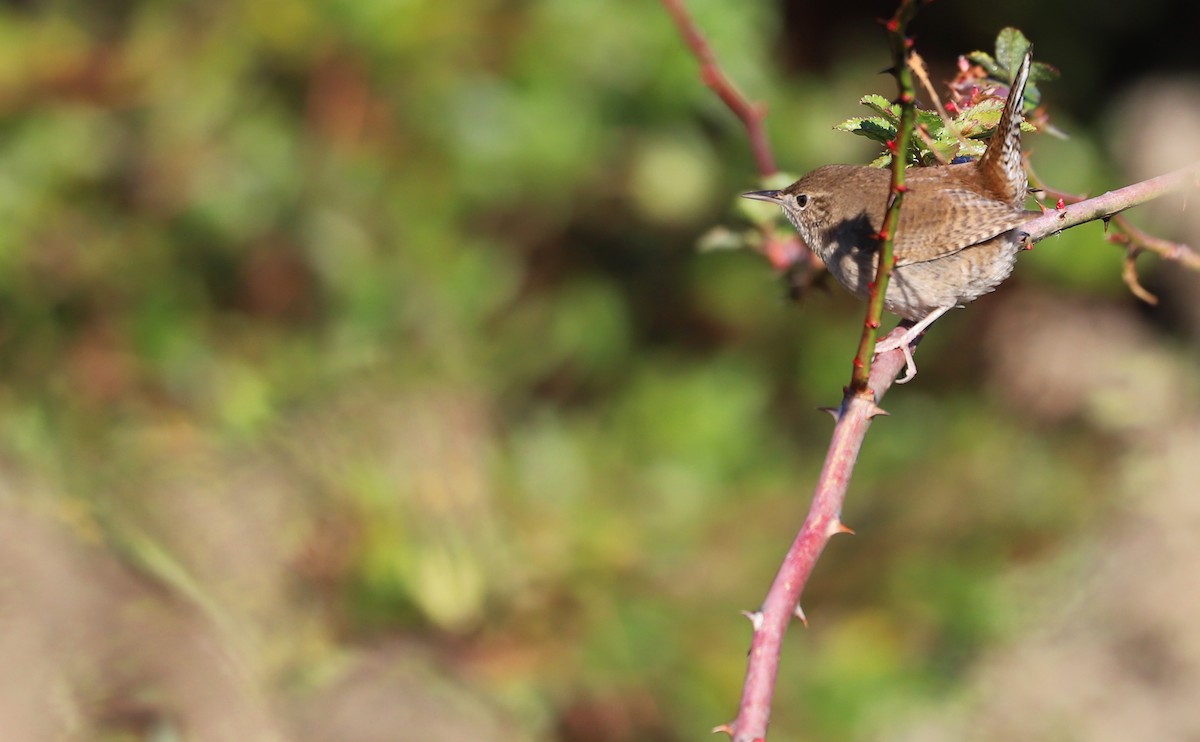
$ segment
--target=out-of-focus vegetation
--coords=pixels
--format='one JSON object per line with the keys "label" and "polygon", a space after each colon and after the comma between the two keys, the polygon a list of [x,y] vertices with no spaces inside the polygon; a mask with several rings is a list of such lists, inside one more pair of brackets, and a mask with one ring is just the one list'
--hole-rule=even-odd
{"label": "out-of-focus vegetation", "polygon": [[[835,402],[848,374],[861,311],[836,288],[791,304],[763,261],[750,253],[696,254],[696,237],[732,216],[734,194],[754,185],[744,135],[708,90],[655,2],[331,0],[24,2],[0,6],[0,450],[4,463],[4,568],[22,589],[3,591],[0,688],[27,688],[38,703],[0,708],[6,718],[28,712],[31,737],[186,738],[646,740],[696,739],[734,712],[750,633],[738,610],[756,606],[804,513],[830,425],[814,408]],[[1004,574],[1069,558],[1069,535],[1102,518],[1113,496],[1112,429],[1079,412],[1038,418],[991,386],[977,337],[1005,291],[940,324],[923,345],[919,380],[892,395],[865,448],[844,518],[861,536],[832,543],[805,596],[813,629],[795,632],[784,658],[773,728],[781,739],[849,740],[887,729],[897,708],[940,704],[988,644],[1019,629],[1022,611]],[[820,76],[778,64],[797,15],[767,4],[694,0],[693,9],[731,75],[754,98],[769,99],[776,152],[789,170],[868,157],[864,143],[832,130],[865,92],[891,93],[872,13],[821,16],[843,43]],[[1132,306],[1119,282],[1120,252],[1101,244],[1096,230],[1063,236],[1022,259],[1015,282],[1088,293]],[[1036,141],[1035,160],[1063,189],[1094,190],[1120,183],[1090,127],[1061,117],[1071,142]],[[1040,54],[1063,69],[1064,81],[1044,86],[1047,103],[1080,72],[1069,54],[1027,26]],[[996,35],[983,19],[967,39],[938,38],[942,68]],[[192,641],[226,656],[240,681],[208,669]]]}

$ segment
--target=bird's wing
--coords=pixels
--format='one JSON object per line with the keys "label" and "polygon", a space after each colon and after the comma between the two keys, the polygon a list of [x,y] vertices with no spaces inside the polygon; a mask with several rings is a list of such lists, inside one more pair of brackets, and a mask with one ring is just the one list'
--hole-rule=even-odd
{"label": "bird's wing", "polygon": [[938,259],[993,238],[1030,220],[1036,213],[1023,210],[965,189],[948,189],[938,193],[938,209],[925,208],[918,199],[911,203],[906,199],[900,211],[900,225],[897,231],[895,250],[898,266]]}

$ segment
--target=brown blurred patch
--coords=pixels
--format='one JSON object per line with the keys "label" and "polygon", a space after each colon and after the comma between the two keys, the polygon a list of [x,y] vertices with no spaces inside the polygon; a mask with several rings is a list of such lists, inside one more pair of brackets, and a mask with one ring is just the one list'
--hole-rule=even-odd
{"label": "brown blurred patch", "polygon": [[447,742],[494,742],[523,739],[523,733],[501,720],[499,715],[482,700],[467,693],[436,670],[432,657],[415,646],[403,643],[393,643],[368,649],[349,659],[346,668],[319,692],[297,703],[294,709],[295,735],[297,742]]}
{"label": "brown blurred patch", "polygon": [[30,741],[98,738],[100,729],[144,729],[159,721],[168,721],[189,740],[268,740],[280,738],[240,659],[216,625],[194,606],[129,570],[115,558],[78,541],[67,529],[12,507],[0,508],[0,660],[0,723],[5,739]]}
{"label": "brown blurred patch", "polygon": [[982,342],[989,381],[1010,404],[1045,421],[1056,422],[1082,418],[1112,432],[1128,431],[1176,417],[1180,395],[1196,389],[1190,375],[1130,310],[1132,301],[1118,303],[1095,299],[1076,299],[1031,291],[1012,292],[991,318]]}
{"label": "brown blurred patch", "polygon": [[272,321],[301,324],[311,321],[317,313],[316,281],[312,270],[298,246],[281,238],[267,239],[252,249],[239,266],[240,295],[237,304],[242,310],[256,317]]}
{"label": "brown blurred patch", "polygon": [[70,377],[71,391],[92,403],[100,405],[109,405],[119,402],[139,383],[139,363],[128,343],[128,339],[110,322],[99,317],[84,329],[68,350],[66,364]]}
{"label": "brown blurred patch", "polygon": [[677,738],[668,728],[658,709],[654,694],[643,689],[620,694],[580,696],[566,706],[559,720],[558,738],[566,742],[616,742],[620,740],[656,740],[668,742]]}
{"label": "brown blurred patch", "polygon": [[1012,739],[1039,742],[1069,738],[1103,742],[1130,739],[1194,740],[1200,733],[1200,631],[1194,618],[1200,609],[1194,566],[1200,562],[1200,456],[1200,385],[1196,384],[1194,360],[1186,353],[1174,353],[1127,312],[1110,303],[1025,292],[1006,304],[985,341],[991,381],[1012,406],[1049,422],[1070,418],[1114,433],[1114,480],[1123,496],[1095,531],[1065,544],[1039,563],[1012,575],[1011,599],[1024,603],[1021,624],[1010,644],[987,652],[964,682],[963,690],[919,712],[908,709],[901,720],[894,718],[878,739],[929,742]]}

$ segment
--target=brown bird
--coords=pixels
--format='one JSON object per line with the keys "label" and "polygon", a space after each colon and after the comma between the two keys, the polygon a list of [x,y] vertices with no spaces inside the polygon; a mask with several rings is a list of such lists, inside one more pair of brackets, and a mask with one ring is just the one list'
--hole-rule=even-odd
{"label": "brown bird", "polygon": [[[909,329],[899,338],[878,342],[875,353],[903,348],[907,369],[904,383],[917,373],[910,345],[942,314],[988,293],[1011,274],[1024,234],[1019,227],[1039,214],[1023,209],[1029,191],[1022,160],[1020,139],[1024,91],[1030,71],[1031,53],[1025,54],[1009,92],[1001,118],[981,158],[974,162],[908,169],[906,180],[907,187],[894,240],[895,266],[885,296],[885,308],[902,318]],[[829,165],[816,169],[782,190],[749,192],[744,197],[779,204],[805,243],[822,258],[832,275],[857,297],[865,299],[876,273],[880,233],[889,196],[891,174],[888,169],[848,165]]]}

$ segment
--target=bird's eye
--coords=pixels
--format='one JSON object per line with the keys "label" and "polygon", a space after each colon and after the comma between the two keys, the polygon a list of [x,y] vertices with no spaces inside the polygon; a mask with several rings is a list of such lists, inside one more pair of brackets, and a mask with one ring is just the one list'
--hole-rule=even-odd
{"label": "bird's eye", "polygon": [[803,209],[808,205],[809,201],[809,197],[805,194],[798,194],[795,198],[796,203],[798,208]]}

